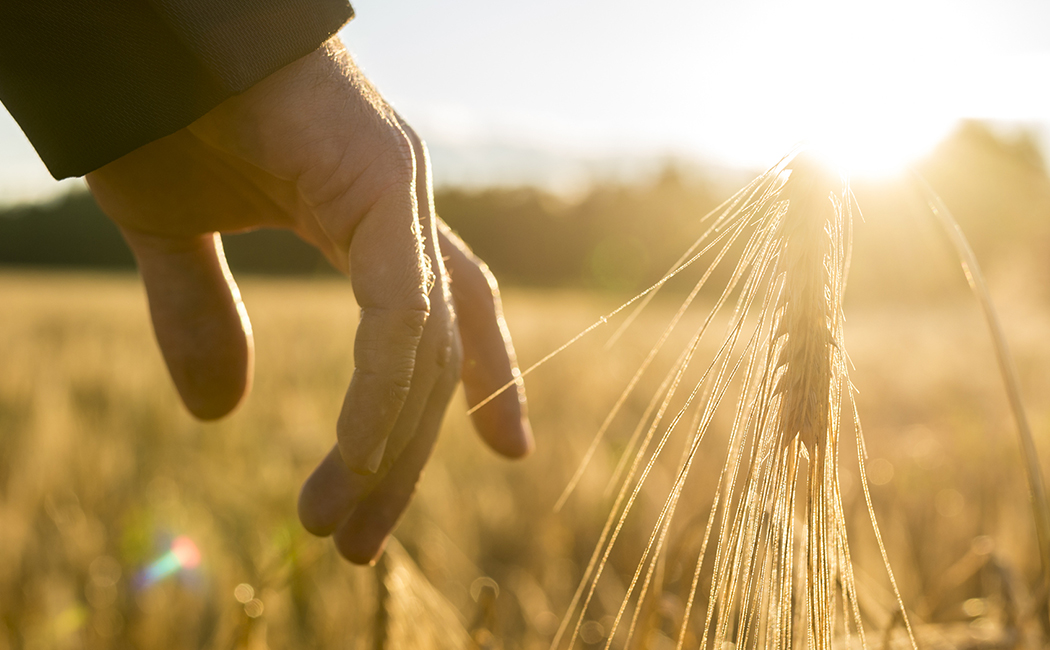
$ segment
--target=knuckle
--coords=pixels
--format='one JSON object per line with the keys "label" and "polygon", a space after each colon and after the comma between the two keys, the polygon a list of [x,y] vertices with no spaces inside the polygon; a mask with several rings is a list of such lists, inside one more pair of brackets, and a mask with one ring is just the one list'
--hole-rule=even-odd
{"label": "knuckle", "polygon": [[398,406],[402,406],[407,402],[411,387],[411,374],[396,373],[391,379],[387,393],[390,401]]}
{"label": "knuckle", "polygon": [[415,132],[413,128],[402,121],[401,125],[408,143],[411,147],[418,163],[422,160],[426,151],[426,145],[424,140]]}
{"label": "knuckle", "polygon": [[[358,177],[358,181],[350,186],[357,191],[365,190],[365,194],[370,195],[371,203],[375,203],[384,195],[392,191],[400,191],[410,187],[415,177],[415,157],[411,144],[401,132],[395,129],[388,129],[387,141],[379,148],[375,157],[368,161]],[[359,155],[358,151],[349,151],[344,155],[351,156]]]}
{"label": "knuckle", "polygon": [[402,309],[379,309],[375,308],[363,310],[354,347],[355,363],[358,368],[373,374],[386,371],[392,374],[411,374],[417,350],[429,317],[429,307],[425,303],[421,306]]}
{"label": "knuckle", "polygon": [[420,294],[418,304],[402,310],[398,314],[400,322],[409,336],[417,341],[422,335],[430,316],[430,306],[424,295]]}
{"label": "knuckle", "polygon": [[450,367],[455,369],[458,373],[463,356],[462,342],[458,333],[457,326],[454,320],[449,323],[449,327],[444,331],[441,342],[439,363],[444,367]]}
{"label": "knuckle", "polygon": [[414,177],[416,161],[415,156],[415,147],[411,138],[403,134],[399,134],[389,151],[390,163],[394,173],[400,174],[410,178]]}
{"label": "knuckle", "polygon": [[458,373],[458,369],[461,356],[457,342],[453,336],[449,335],[444,335],[439,341],[436,347],[435,359],[437,367],[443,371],[443,374],[447,374],[450,370]]}
{"label": "knuckle", "polygon": [[390,128],[387,132],[388,143],[382,148],[382,153],[375,158],[369,166],[367,171],[377,173],[380,178],[385,179],[386,183],[380,183],[379,186],[394,187],[404,187],[414,179],[416,162],[414,147],[408,136],[397,129]]}
{"label": "knuckle", "polygon": [[411,142],[401,130],[391,125],[385,125],[375,141],[364,147],[358,142],[344,142],[337,154],[329,156],[330,160],[316,166],[298,177],[299,188],[309,205],[321,214],[322,224],[337,242],[348,242],[353,229],[350,224],[355,224],[377,204],[394,193],[403,193],[413,186],[416,167],[416,156]]}
{"label": "knuckle", "polygon": [[415,130],[408,123],[403,120],[399,120],[399,125],[410,143],[414,146],[417,146],[422,143],[422,140]]}
{"label": "knuckle", "polygon": [[427,357],[433,360],[438,368],[442,369],[450,365],[457,365],[461,354],[461,349],[456,320],[457,316],[453,307],[446,298],[439,298],[434,305],[421,346],[425,346]]}
{"label": "knuckle", "polygon": [[378,382],[388,382],[409,385],[414,368],[414,359],[410,354],[403,352],[392,353],[388,348],[370,347],[355,356],[355,370],[366,378],[370,378]]}
{"label": "knuckle", "polygon": [[429,320],[431,311],[429,299],[419,291],[409,298],[404,306],[395,308],[377,307],[362,308],[357,341],[362,348],[381,351],[392,346],[396,349],[401,347],[410,348],[413,353]]}

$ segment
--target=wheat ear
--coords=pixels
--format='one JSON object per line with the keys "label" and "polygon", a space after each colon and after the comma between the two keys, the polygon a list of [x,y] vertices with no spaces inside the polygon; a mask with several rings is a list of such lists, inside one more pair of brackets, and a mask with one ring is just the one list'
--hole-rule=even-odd
{"label": "wheat ear", "polygon": [[[825,650],[856,633],[863,647],[865,642],[845,526],[838,471],[842,397],[852,395],[844,346],[842,304],[850,253],[852,196],[847,181],[804,155],[792,154],[758,178],[745,198],[719,220],[728,241],[741,242],[743,250],[720,297],[666,377],[635,431],[639,441],[598,545],[551,646],[557,649],[565,637],[572,648],[612,549],[643,485],[676,428],[687,427],[687,444],[672,485],[609,632],[606,645],[609,649],[622,621],[630,621],[618,642],[629,646],[669,537],[668,533],[694,459],[714,420],[714,415],[735,385],[739,390],[726,455],[704,533],[678,637],[678,648],[683,646],[691,625],[704,565],[709,566],[711,578],[697,636],[702,646],[718,649],[731,642],[735,647],[783,649],[803,646]],[[698,344],[719,310],[733,304],[726,338],[692,389],[684,381]],[[680,388],[687,393],[680,409],[670,408]],[[902,614],[904,610],[888,561],[886,567]],[[869,502],[869,511],[884,559],[886,555]],[[684,306],[710,277],[710,266]],[[695,404],[697,412],[689,426],[683,416]],[[903,615],[913,648],[916,644],[907,615]],[[723,259],[724,248],[708,262],[713,266]],[[637,384],[637,374],[629,383],[625,395]],[[679,323],[679,311],[668,329]],[[626,610],[636,600],[633,616]]]}

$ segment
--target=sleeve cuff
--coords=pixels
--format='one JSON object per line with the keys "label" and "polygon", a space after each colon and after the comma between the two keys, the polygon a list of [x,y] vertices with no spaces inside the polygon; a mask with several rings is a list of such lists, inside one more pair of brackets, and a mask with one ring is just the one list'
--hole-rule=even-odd
{"label": "sleeve cuff", "polygon": [[278,69],[315,50],[353,17],[353,10],[345,0],[156,0],[152,2],[75,0],[12,0],[0,4],[0,98],[19,124],[55,178],[81,176],[141,146],[183,128],[232,95],[242,92]]}

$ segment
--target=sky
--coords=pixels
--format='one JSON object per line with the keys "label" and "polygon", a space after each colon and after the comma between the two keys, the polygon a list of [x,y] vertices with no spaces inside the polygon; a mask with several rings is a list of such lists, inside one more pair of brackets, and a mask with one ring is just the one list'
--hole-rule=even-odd
{"label": "sky", "polygon": [[[888,169],[928,149],[963,117],[1022,124],[1050,132],[1050,3],[1022,0],[977,1],[885,0],[878,2],[737,0],[733,1],[651,0],[643,5],[620,0],[531,0],[527,2],[480,0],[356,0],[357,17],[340,34],[366,74],[433,148],[436,181],[473,184],[567,176],[639,158],[672,155],[743,167],[767,167],[803,138],[823,147],[856,172]],[[57,191],[16,126],[5,113],[0,116],[0,201],[22,200]]]}

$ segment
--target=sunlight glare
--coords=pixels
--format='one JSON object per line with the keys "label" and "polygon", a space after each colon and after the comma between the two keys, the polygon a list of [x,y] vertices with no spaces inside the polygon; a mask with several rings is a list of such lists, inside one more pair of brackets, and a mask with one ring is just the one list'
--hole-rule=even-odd
{"label": "sunlight glare", "polygon": [[823,131],[814,135],[807,143],[809,148],[836,167],[841,169],[851,176],[879,180],[898,176],[931,151],[951,130],[955,120],[942,120],[910,121],[902,119],[890,121],[869,119],[827,124]]}
{"label": "sunlight glare", "polygon": [[949,30],[931,28],[945,19],[944,6],[928,5],[911,10],[904,6],[844,4],[820,0],[807,0],[786,8],[773,5],[744,39],[745,56],[725,60],[716,80],[732,89],[722,123],[738,140],[738,150],[776,145],[780,153],[802,142],[854,176],[881,177],[898,174],[925,154],[950,132],[963,114],[955,96],[942,85],[970,67],[970,60],[962,58]]}
{"label": "sunlight glare", "polygon": [[[945,136],[956,122],[949,109],[929,97],[929,71],[938,67],[936,52],[887,48],[865,42],[873,37],[870,33],[853,32],[854,43],[828,43],[829,50],[804,52],[796,67],[798,87],[804,90],[809,100],[794,103],[795,115],[790,116],[804,131],[804,137],[814,149],[821,151],[852,176],[884,177],[901,173]],[[864,21],[855,21],[856,30],[863,29]]]}

